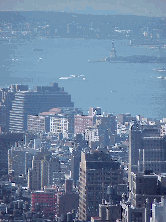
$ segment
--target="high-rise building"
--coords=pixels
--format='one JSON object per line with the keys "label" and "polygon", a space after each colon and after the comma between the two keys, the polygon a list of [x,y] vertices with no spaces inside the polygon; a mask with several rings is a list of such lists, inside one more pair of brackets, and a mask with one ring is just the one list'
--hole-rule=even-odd
{"label": "high-rise building", "polygon": [[129,189],[131,186],[131,172],[137,172],[138,165],[138,161],[139,151],[141,148],[141,132],[140,125],[137,123],[136,123],[131,126],[129,137],[129,158],[128,173]]}
{"label": "high-rise building", "polygon": [[6,132],[7,130],[7,110],[5,105],[1,105],[0,103],[0,122],[1,132]]}
{"label": "high-rise building", "polygon": [[9,130],[9,115],[10,111],[12,108],[12,101],[13,101],[15,97],[15,93],[18,91],[26,91],[28,90],[28,86],[26,85],[21,85],[15,84],[17,85],[12,85],[6,88],[1,88],[0,91],[0,104],[1,102],[0,111],[0,126],[2,127],[2,131],[5,132]]}
{"label": "high-rise building", "polygon": [[166,172],[166,156],[165,158],[166,152],[166,137],[162,137],[158,136],[159,137],[143,137],[142,140],[142,148],[143,149],[139,150],[138,168],[138,172],[143,172],[146,170],[151,170],[157,174]]}
{"label": "high-rise building", "polygon": [[40,190],[44,188],[44,186],[49,186],[53,185],[53,177],[55,172],[59,172],[60,168],[60,165],[59,158],[56,158],[52,157],[51,152],[50,152],[47,150],[41,150],[41,151],[36,153],[33,157],[32,164],[32,169],[29,169],[28,172],[28,185],[29,189],[34,190]]}
{"label": "high-rise building", "polygon": [[57,198],[58,206],[58,216],[61,216],[69,212],[72,212],[72,210],[76,210],[78,207],[79,197],[78,193],[74,193],[73,190],[73,180],[69,179],[65,180],[65,193],[58,192],[58,200]]}
{"label": "high-rise building", "polygon": [[166,137],[161,137],[160,134],[160,128],[157,126],[150,125],[146,126],[141,126],[140,123],[136,122],[131,126],[129,137],[129,163],[128,170],[129,190],[131,187],[131,174],[132,172],[137,173],[137,172],[142,173],[147,170],[151,170],[155,173],[158,174],[166,172]]}
{"label": "high-rise building", "polygon": [[41,185],[43,184],[42,181],[42,176],[41,172],[45,173],[42,170],[42,166],[41,162],[42,160],[47,158],[48,160],[51,156],[51,152],[50,152],[47,150],[41,150],[41,152],[37,152],[33,157],[32,164],[32,169],[29,169],[28,172],[28,185],[29,189],[34,190],[40,190],[42,189]]}
{"label": "high-rise building", "polygon": [[74,107],[73,101],[72,103],[71,100],[71,96],[61,88],[60,87],[59,88],[57,83],[55,83],[51,85],[53,86],[48,86],[36,87],[35,90],[31,91],[17,91],[15,95],[15,98],[12,103],[12,109],[10,112],[10,125],[9,130],[15,132],[22,132],[27,130],[27,116],[30,115],[37,115],[41,112],[43,112],[50,109],[54,107]]}
{"label": "high-rise building", "polygon": [[110,184],[111,185],[121,184],[123,175],[121,168],[120,170],[120,165],[118,162],[111,159],[109,154],[105,153],[101,151],[95,151],[92,153],[83,153],[82,151],[81,158],[80,168],[79,185],[79,220],[81,221],[85,221],[89,220],[91,216],[98,216],[99,210],[99,204],[103,203],[102,202],[102,199],[106,199],[107,193],[107,188]]}
{"label": "high-rise building", "polygon": [[144,222],[145,220],[145,207],[141,208],[136,208],[132,207],[130,201],[126,201],[128,202],[121,202],[122,210],[122,220],[119,221],[125,222],[129,222],[133,221]]}
{"label": "high-rise building", "polygon": [[18,133],[18,134],[11,133],[7,133],[5,134],[0,134],[0,178],[3,175],[7,175],[8,173],[8,149],[10,149],[12,145],[16,144],[14,143],[22,140],[23,140],[23,134]]}
{"label": "high-rise building", "polygon": [[24,176],[25,174],[25,157],[26,151],[24,150],[18,150],[18,149],[16,150],[12,148],[13,149],[8,150],[8,175],[12,169],[13,172],[14,170],[14,176],[19,176],[23,174]]}
{"label": "high-rise building", "polygon": [[[124,198],[124,194],[123,196],[121,204],[122,208],[122,222],[138,221],[142,221],[148,222],[154,220],[150,220],[151,214],[151,207],[154,200],[155,198],[155,206],[159,206],[159,208],[156,207],[156,213],[154,208],[154,213],[153,218],[155,218],[155,213],[157,217],[154,221],[163,221],[162,218],[157,216],[164,214],[163,207],[163,205],[157,204],[161,201],[163,192],[165,189],[165,178],[159,182],[158,180],[158,176],[150,171],[146,171],[144,175],[144,173],[132,173],[131,176],[131,190],[129,198],[125,202]],[[159,220],[156,219],[160,218]]]}
{"label": "high-rise building", "polygon": [[81,151],[82,149],[79,145],[77,148],[72,151],[71,162],[71,178],[73,179],[75,186],[78,181],[79,179],[79,171],[81,159]]}
{"label": "high-rise building", "polygon": [[154,201],[152,205],[152,213],[151,222],[165,222],[166,216],[166,198],[164,195],[161,199],[161,202],[159,203],[157,203],[156,198]]}
{"label": "high-rise building", "polygon": [[130,193],[131,199],[131,205],[135,208],[143,208],[147,198],[148,198],[149,203],[151,204],[156,197],[159,202],[161,198],[158,187],[158,176],[154,174],[150,173],[142,174],[144,173],[132,173],[131,178],[132,176],[131,191],[131,195]]}

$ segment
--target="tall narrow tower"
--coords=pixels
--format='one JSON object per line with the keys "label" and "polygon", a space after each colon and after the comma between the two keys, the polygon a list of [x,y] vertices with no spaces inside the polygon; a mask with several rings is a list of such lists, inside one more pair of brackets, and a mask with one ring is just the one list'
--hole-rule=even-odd
{"label": "tall narrow tower", "polygon": [[132,172],[136,173],[138,170],[138,161],[139,151],[141,148],[141,136],[142,136],[140,127],[139,123],[135,122],[134,123],[130,128],[129,141],[129,158],[128,173],[129,189],[130,191],[131,189],[131,172]]}

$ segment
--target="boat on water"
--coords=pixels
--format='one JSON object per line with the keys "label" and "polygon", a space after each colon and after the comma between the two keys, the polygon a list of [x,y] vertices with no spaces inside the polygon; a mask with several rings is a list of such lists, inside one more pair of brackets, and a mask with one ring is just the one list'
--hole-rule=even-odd
{"label": "boat on water", "polygon": [[69,78],[74,77],[80,77],[76,75],[70,75],[71,77]]}
{"label": "boat on water", "polygon": [[69,79],[73,77],[71,77],[59,77],[59,79]]}
{"label": "boat on water", "polygon": [[156,78],[164,80],[166,79],[166,77],[160,76]]}
{"label": "boat on water", "polygon": [[36,48],[32,51],[43,51],[43,49],[37,48]]}
{"label": "boat on water", "polygon": [[164,72],[166,72],[166,68],[163,68],[159,69],[153,69],[153,71]]}

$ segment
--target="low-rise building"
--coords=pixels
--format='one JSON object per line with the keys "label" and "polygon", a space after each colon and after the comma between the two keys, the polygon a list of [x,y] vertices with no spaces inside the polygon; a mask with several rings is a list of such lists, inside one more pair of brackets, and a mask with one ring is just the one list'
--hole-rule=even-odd
{"label": "low-rise building", "polygon": [[54,188],[50,189],[46,188],[46,189],[38,191],[33,191],[31,194],[31,208],[32,212],[41,212],[43,213],[45,218],[50,218],[50,216],[54,219],[57,212],[57,194],[55,189]]}
{"label": "low-rise building", "polygon": [[48,116],[32,115],[28,115],[27,118],[27,128],[28,132],[49,132],[50,130],[50,120]]}

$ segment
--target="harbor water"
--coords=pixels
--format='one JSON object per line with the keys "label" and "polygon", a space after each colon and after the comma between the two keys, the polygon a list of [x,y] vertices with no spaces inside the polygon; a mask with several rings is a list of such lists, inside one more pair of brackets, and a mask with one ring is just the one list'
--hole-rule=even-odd
{"label": "harbor water", "polygon": [[[165,67],[165,64],[131,63],[120,63],[98,62],[91,62],[109,56],[111,47],[111,41],[107,40],[64,39],[58,38],[53,39],[39,38],[34,39],[16,39],[4,42],[0,42],[0,48],[1,52],[0,59],[0,67],[1,87],[6,87],[12,84],[27,84],[31,88],[37,85],[48,85],[52,82],[58,82],[59,86],[64,87],[67,92],[71,95],[72,100],[77,108],[82,108],[85,115],[90,107],[101,107],[103,112],[106,111],[113,114],[128,113],[135,115],[139,114],[145,117],[158,118],[166,117],[166,80],[157,77],[166,75],[166,72],[156,72],[152,69],[159,69]],[[158,54],[157,49],[150,49],[144,46],[140,47],[132,47],[128,46],[129,40],[123,41],[115,41],[116,51],[118,55],[146,54]]]}

